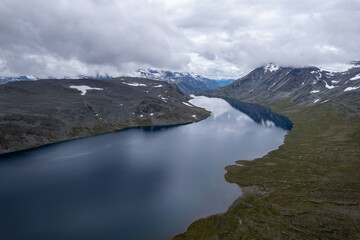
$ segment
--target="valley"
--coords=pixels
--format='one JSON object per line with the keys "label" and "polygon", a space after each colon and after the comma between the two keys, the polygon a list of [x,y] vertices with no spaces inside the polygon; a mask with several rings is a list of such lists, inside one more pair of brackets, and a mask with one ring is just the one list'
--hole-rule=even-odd
{"label": "valley", "polygon": [[[237,161],[238,165],[227,166],[226,180],[231,183],[236,183],[242,188],[244,195],[233,203],[227,212],[201,219],[190,225],[187,231],[173,239],[360,239],[360,207],[360,183],[360,138],[359,91],[347,92],[348,84],[359,84],[353,81],[359,72],[359,67],[350,69],[347,73],[335,73],[339,84],[335,90],[327,88],[327,84],[321,81],[315,83],[311,74],[298,74],[285,81],[275,77],[281,75],[279,68],[269,73],[260,68],[230,85],[213,91],[206,91],[207,95],[232,97],[243,101],[254,102],[267,107],[278,113],[288,116],[293,124],[292,130],[286,135],[284,144],[279,149],[253,161]],[[309,90],[318,88],[325,102],[314,102],[315,98]],[[273,83],[280,86],[276,89],[268,90]],[[247,91],[255,85],[254,93]],[[300,69],[299,71],[315,71],[312,69]],[[265,75],[252,76],[259,72]],[[296,86],[296,78],[301,87]],[[308,82],[302,86],[301,81]]]}
{"label": "valley", "polygon": [[360,240],[360,0],[229,1],[109,0],[52,0],[0,0],[0,240],[294,240]]}
{"label": "valley", "polygon": [[[190,124],[167,127],[141,127],[52,144],[25,151],[2,155],[0,160],[0,215],[5,216],[0,223],[0,235],[2,239],[51,239],[55,240],[102,239],[166,240],[186,230],[187,226],[198,218],[226,211],[229,205],[243,193],[237,185],[227,183],[224,178],[225,171],[224,166],[234,164],[236,159],[251,159],[262,156],[282,144],[286,130],[274,126],[270,127],[255,122],[245,114],[233,108],[225,100],[200,96],[190,100],[190,104],[211,110],[211,116],[202,121]],[[82,217],[86,212],[86,218]]]}
{"label": "valley", "polygon": [[[216,99],[221,98],[234,108],[246,114],[255,122],[267,128],[280,127],[289,131],[285,138],[284,145],[262,157],[253,160],[240,157],[235,164],[227,162],[225,177],[227,182],[236,184],[241,187],[242,194],[224,213],[202,218],[192,223],[184,233],[177,235],[174,239],[314,239],[322,238],[335,239],[359,239],[360,212],[359,208],[360,150],[359,80],[360,68],[357,64],[343,72],[328,72],[315,67],[291,68],[268,64],[223,87],[197,92],[196,94]],[[193,105],[189,95],[193,90],[178,87],[179,82],[163,79],[151,80],[142,78],[125,77],[113,79],[71,79],[10,82],[0,85],[1,99],[1,134],[0,144],[2,153],[17,151],[66,140],[85,137],[133,127],[178,125],[200,121],[209,117],[210,111]]]}

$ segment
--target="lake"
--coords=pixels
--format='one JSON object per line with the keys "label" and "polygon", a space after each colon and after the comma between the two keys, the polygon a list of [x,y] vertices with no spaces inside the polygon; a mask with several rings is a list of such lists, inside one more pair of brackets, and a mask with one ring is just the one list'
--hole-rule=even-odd
{"label": "lake", "polygon": [[212,113],[208,119],[195,123],[173,127],[159,128],[136,128],[75,140],[63,142],[4,156],[0,159],[0,239],[20,240],[25,239],[68,239],[127,239],[168,239],[186,230],[189,224],[199,218],[226,211],[233,201],[241,195],[241,190],[237,185],[227,183],[224,178],[225,166],[235,164],[235,160],[251,160],[264,155],[282,144],[287,131],[277,127],[269,127],[256,123],[245,114],[233,108],[222,99],[199,96],[191,100],[192,104],[209,109]]}

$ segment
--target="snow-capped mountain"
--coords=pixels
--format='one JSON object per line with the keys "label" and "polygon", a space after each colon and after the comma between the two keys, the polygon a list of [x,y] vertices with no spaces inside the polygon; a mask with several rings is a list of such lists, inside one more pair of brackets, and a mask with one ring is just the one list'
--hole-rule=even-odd
{"label": "snow-capped mountain", "polygon": [[0,77],[0,84],[8,82],[19,81],[32,81],[39,80],[39,78],[32,76],[18,76],[16,77]]}
{"label": "snow-capped mountain", "polygon": [[[43,79],[35,76],[23,75],[25,76],[6,77],[0,77],[0,84],[8,82],[25,81],[34,81],[38,80]],[[99,74],[95,75],[97,76],[93,76],[79,75],[75,77],[71,77],[65,76],[60,79],[93,79],[104,80],[112,78],[112,77],[106,74],[103,75]],[[50,76],[46,79],[55,79],[55,78]]]}
{"label": "snow-capped mountain", "polygon": [[155,80],[163,81],[167,81],[167,82],[176,84],[182,91],[189,93],[193,93],[199,91],[203,91],[209,89],[213,89],[225,86],[229,84],[235,80],[231,79],[227,79],[217,80],[206,78],[194,73],[180,72],[176,72],[160,70],[146,69],[140,69],[135,72],[134,76],[138,77],[147,78]]}
{"label": "snow-capped mountain", "polygon": [[[160,81],[164,81],[175,84],[183,91],[187,93],[193,93],[198,91],[202,91],[210,89],[213,89],[227,85],[234,81],[234,79],[226,79],[216,80],[203,77],[199,75],[193,73],[179,72],[163,71],[148,69],[141,69],[136,71],[133,75],[134,77],[138,77],[151,79]],[[0,77],[0,84],[8,82],[21,81],[32,81],[42,79],[37,77],[31,76],[20,76],[18,77]],[[79,75],[75,77],[71,77],[65,76],[60,79],[93,79],[104,80],[109,79],[114,77],[107,74],[102,75],[98,74],[94,76]],[[56,79],[53,77],[48,77],[48,79]]]}
{"label": "snow-capped mountain", "polygon": [[291,67],[282,67],[272,63],[254,70],[247,75],[224,87],[204,92],[204,94],[230,97],[244,100],[252,102],[257,102],[266,101],[271,102],[283,99],[289,99],[294,102],[308,104],[319,104],[331,101],[339,101],[346,105],[351,102],[353,107],[355,102],[360,107],[360,67],[359,62],[354,62],[348,70],[341,72],[332,72],[324,70],[314,66],[297,68]]}

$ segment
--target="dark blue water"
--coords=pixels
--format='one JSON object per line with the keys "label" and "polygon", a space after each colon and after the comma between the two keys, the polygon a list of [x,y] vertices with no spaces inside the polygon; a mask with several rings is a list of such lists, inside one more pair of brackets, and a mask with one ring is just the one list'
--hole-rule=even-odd
{"label": "dark blue water", "polygon": [[238,185],[226,183],[224,179],[225,167],[240,159],[252,159],[263,155],[281,145],[286,131],[276,127],[267,127],[256,123],[244,114],[234,109],[222,99],[197,97],[191,102],[212,111],[212,117],[197,123],[158,130],[133,129],[55,144],[6,156],[0,160],[0,240],[45,239],[169,239],[173,236],[184,231],[191,222],[201,217],[226,211],[233,201],[242,194]]}

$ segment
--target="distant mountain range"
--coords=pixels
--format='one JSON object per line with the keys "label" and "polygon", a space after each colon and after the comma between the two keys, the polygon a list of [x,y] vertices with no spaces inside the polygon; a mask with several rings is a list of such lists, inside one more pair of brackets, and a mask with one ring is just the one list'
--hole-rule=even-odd
{"label": "distant mountain range", "polygon": [[[0,84],[2,84],[8,82],[27,81],[34,81],[39,80],[44,78],[35,77],[37,76],[21,75],[23,76],[7,77],[6,76],[0,77]],[[60,78],[63,79],[85,79],[104,80],[113,78],[111,76],[106,74],[102,75],[100,74],[98,74],[94,76],[78,75],[77,77],[73,78],[67,76]],[[48,79],[58,79],[54,77],[49,76],[51,77],[45,78]]]}
{"label": "distant mountain range", "polygon": [[27,76],[23,75],[25,76],[8,77],[0,77],[0,84],[2,84],[8,82],[25,81],[32,81],[39,80],[39,78],[32,76]]}
{"label": "distant mountain range", "polygon": [[192,93],[209,89],[213,89],[225,86],[236,80],[232,79],[225,79],[217,80],[203,77],[199,75],[194,73],[180,72],[175,72],[160,70],[145,69],[141,69],[135,72],[135,76],[138,77],[146,78],[155,80],[164,81],[171,83],[175,83],[181,90],[188,93]]}
{"label": "distant mountain range", "polygon": [[[186,93],[193,93],[199,91],[203,91],[209,89],[213,89],[227,85],[234,81],[234,79],[226,79],[216,80],[203,77],[199,75],[193,73],[179,72],[175,72],[159,70],[145,69],[141,69],[136,71],[133,75],[135,77],[145,78],[154,80],[163,81],[176,84],[180,89]],[[8,82],[23,81],[33,81],[41,79],[41,78],[34,76],[28,76],[24,76],[8,77],[0,77],[0,84]],[[74,78],[71,78],[66,76],[61,79],[88,79],[105,80],[113,78],[113,77],[107,74],[102,75],[98,73],[96,76],[92,76],[80,75]],[[48,77],[48,79],[56,79],[53,77]]]}
{"label": "distant mountain range", "polygon": [[207,90],[200,93],[212,96],[222,96],[250,102],[259,103],[265,101],[269,103],[284,99],[288,99],[296,103],[308,104],[309,105],[325,103],[331,101],[339,103],[345,108],[349,108],[354,112],[360,112],[360,67],[359,62],[354,62],[352,66],[347,70],[342,72],[331,72],[315,67],[303,67],[299,68],[289,67],[281,67],[273,63],[257,68],[245,76],[224,87],[218,88],[214,90]]}

